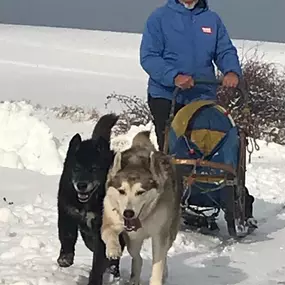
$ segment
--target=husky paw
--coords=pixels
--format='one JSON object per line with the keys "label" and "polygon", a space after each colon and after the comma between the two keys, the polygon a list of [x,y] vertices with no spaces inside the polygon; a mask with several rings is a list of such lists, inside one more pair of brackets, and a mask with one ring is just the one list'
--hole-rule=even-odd
{"label": "husky paw", "polygon": [[111,260],[112,259],[118,259],[122,256],[122,252],[120,244],[116,242],[115,242],[108,244],[106,247],[106,257]]}
{"label": "husky paw", "polygon": [[61,267],[69,267],[73,264],[74,260],[74,253],[70,253],[66,254],[61,253],[57,260],[58,265]]}

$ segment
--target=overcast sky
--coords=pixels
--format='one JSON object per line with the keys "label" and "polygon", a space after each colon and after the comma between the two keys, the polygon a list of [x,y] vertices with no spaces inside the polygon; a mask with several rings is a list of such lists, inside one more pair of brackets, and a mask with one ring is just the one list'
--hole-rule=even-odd
{"label": "overcast sky", "polygon": [[[166,1],[162,0],[49,0],[0,0],[0,22],[14,24],[40,25],[105,30],[131,32],[141,33],[145,21],[150,12],[156,7],[161,5]],[[268,41],[285,42],[285,0],[209,0],[211,9],[215,10],[221,16],[225,23],[232,38],[241,39],[264,40]]]}

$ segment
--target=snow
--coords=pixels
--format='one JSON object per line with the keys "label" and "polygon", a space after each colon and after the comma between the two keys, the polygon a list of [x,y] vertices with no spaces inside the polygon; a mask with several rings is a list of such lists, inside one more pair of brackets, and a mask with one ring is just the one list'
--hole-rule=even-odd
{"label": "snow", "polygon": [[7,102],[0,103],[0,137],[2,138],[0,141],[0,165],[13,168],[28,169],[40,172],[44,174],[56,174],[62,169],[62,161],[57,148],[56,142],[48,125],[37,118],[33,116],[33,107],[23,102]]}
{"label": "snow", "polygon": [[[57,190],[63,162],[70,138],[77,132],[85,138],[90,137],[95,121],[80,113],[80,121],[69,118],[59,118],[51,107],[69,104],[75,106],[95,107],[105,114],[104,99],[113,91],[128,95],[134,94],[145,99],[146,76],[139,67],[138,56],[139,35],[106,32],[0,25],[0,83],[1,89],[0,102],[0,175],[1,179],[0,196],[0,283],[7,285],[40,285],[87,284],[91,265],[92,255],[79,237],[76,247],[75,264],[69,268],[58,268],[56,261],[59,251],[59,243],[57,233]],[[166,285],[178,285],[199,284],[204,285],[223,284],[262,285],[285,284],[285,196],[283,186],[285,182],[285,147],[276,144],[259,141],[260,151],[253,153],[252,162],[247,167],[247,186],[255,197],[254,212],[259,224],[259,229],[239,243],[226,243],[217,237],[205,236],[182,229],[169,253],[169,278]],[[153,125],[150,123],[145,126],[134,126],[126,135],[112,136],[112,148],[116,150],[128,148],[135,133],[141,130],[151,130],[151,140],[156,143]],[[263,42],[259,47],[265,58],[285,66],[285,45]],[[151,267],[151,243],[147,241],[143,247],[142,253],[144,264],[142,275],[143,285],[148,283]],[[122,276],[125,281],[130,273],[130,259],[126,251],[122,259]],[[255,46],[256,42],[242,41],[235,41],[241,53],[244,46],[250,47]],[[222,235],[226,233],[222,216],[220,222]]]}

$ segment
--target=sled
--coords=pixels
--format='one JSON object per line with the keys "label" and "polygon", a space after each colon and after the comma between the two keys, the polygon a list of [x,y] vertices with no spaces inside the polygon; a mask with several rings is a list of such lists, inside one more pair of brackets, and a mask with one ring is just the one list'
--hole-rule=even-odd
{"label": "sled", "polygon": [[[223,211],[228,233],[231,237],[243,237],[252,232],[257,226],[250,223],[247,201],[248,190],[245,186],[247,135],[243,129],[236,125],[230,114],[220,105],[214,101],[204,100],[191,102],[174,114],[176,98],[180,88],[175,88],[169,119],[166,125],[165,136],[164,152],[171,155],[176,168],[179,185],[183,194],[181,202],[182,216],[186,226],[199,228],[204,233],[220,230],[216,221],[221,210]],[[248,102],[248,95],[245,89],[238,86],[238,90],[244,98],[243,107],[245,112],[249,113]],[[197,80],[194,84],[221,84],[221,81],[213,81]]]}

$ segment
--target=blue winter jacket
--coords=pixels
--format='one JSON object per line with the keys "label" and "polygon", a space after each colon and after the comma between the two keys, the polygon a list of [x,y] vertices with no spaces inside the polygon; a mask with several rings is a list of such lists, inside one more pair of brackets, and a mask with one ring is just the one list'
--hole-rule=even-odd
{"label": "blue winter jacket", "polygon": [[[178,73],[183,74],[190,75],[195,79],[215,80],[214,62],[222,73],[234,72],[240,77],[242,73],[237,54],[237,50],[233,45],[230,39],[227,31],[219,16],[214,12],[209,10],[206,0],[200,0],[194,9],[190,10],[186,8],[176,0],[168,0],[168,3],[154,11],[149,17],[146,23],[142,38],[140,49],[140,61],[141,65],[146,72],[150,76],[148,84],[148,92],[150,96],[171,99],[175,87],[174,79]],[[196,85],[195,87],[180,92],[177,101],[180,103],[185,104],[193,100],[202,99],[216,100],[216,86],[210,85]]]}

